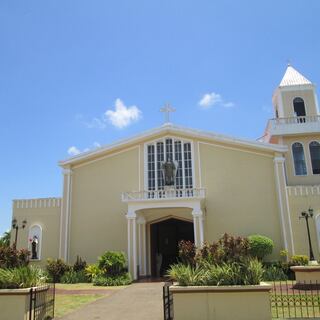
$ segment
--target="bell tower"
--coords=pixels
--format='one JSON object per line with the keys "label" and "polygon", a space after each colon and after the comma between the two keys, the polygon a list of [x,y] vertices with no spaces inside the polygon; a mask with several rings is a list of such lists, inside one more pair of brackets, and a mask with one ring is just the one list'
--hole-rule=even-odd
{"label": "bell tower", "polygon": [[319,114],[315,85],[292,66],[289,64],[283,77],[278,87],[275,91],[273,97],[274,114],[276,118],[281,118],[302,117],[300,120],[304,121],[303,117],[314,116]]}
{"label": "bell tower", "polygon": [[287,180],[287,184],[292,186],[303,185],[320,185],[320,115],[315,85],[292,66],[288,65],[284,75],[279,85],[276,89],[272,99],[274,110],[274,118],[269,120],[265,132],[263,139],[266,142],[287,145],[288,149],[285,158]]}

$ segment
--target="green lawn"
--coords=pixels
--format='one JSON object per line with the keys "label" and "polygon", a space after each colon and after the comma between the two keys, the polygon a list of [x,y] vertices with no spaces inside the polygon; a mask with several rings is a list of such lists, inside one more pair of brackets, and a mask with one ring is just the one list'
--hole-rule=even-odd
{"label": "green lawn", "polygon": [[57,295],[56,294],[55,305],[55,317],[60,317],[69,313],[82,306],[86,304],[94,301],[100,298],[106,296],[102,294],[90,294],[72,295],[74,294],[68,295],[61,294]]}
{"label": "green lawn", "polygon": [[[55,304],[55,317],[60,317],[69,313],[89,303],[101,298],[106,297],[111,294],[116,290],[120,290],[125,287],[106,287],[94,286],[90,283],[80,283],[78,284],[56,284],[56,289]],[[68,291],[75,290],[85,290],[87,293],[81,293],[81,291],[73,293],[59,293],[59,289]],[[107,290],[111,293],[105,291]],[[89,292],[92,291],[92,293]],[[98,292],[101,291],[101,293]]]}

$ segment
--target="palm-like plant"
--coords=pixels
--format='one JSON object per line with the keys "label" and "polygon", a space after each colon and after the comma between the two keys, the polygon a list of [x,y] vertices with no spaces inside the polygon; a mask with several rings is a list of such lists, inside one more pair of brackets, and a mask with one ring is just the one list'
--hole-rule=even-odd
{"label": "palm-like plant", "polygon": [[10,231],[6,231],[3,235],[4,236],[0,237],[0,246],[4,246],[6,247],[10,246],[11,233]]}

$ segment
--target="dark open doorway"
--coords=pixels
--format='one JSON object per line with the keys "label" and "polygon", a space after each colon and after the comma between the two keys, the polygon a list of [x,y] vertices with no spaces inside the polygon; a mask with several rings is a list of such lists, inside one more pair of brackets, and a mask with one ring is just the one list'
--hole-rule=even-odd
{"label": "dark open doorway", "polygon": [[178,254],[178,245],[179,241],[183,240],[187,240],[194,241],[193,223],[172,218],[163,221],[152,224],[150,229],[151,233],[151,275],[154,277],[162,276],[165,275],[167,270],[171,264],[177,262]]}

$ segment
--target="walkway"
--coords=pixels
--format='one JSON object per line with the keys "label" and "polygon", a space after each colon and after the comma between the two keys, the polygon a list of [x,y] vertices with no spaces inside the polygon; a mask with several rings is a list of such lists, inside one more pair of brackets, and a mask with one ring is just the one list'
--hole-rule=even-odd
{"label": "walkway", "polygon": [[122,290],[117,291],[108,297],[102,298],[83,307],[59,319],[62,320],[127,320],[163,320],[162,295],[162,288],[163,284],[162,282],[154,283],[147,283],[135,283]]}

